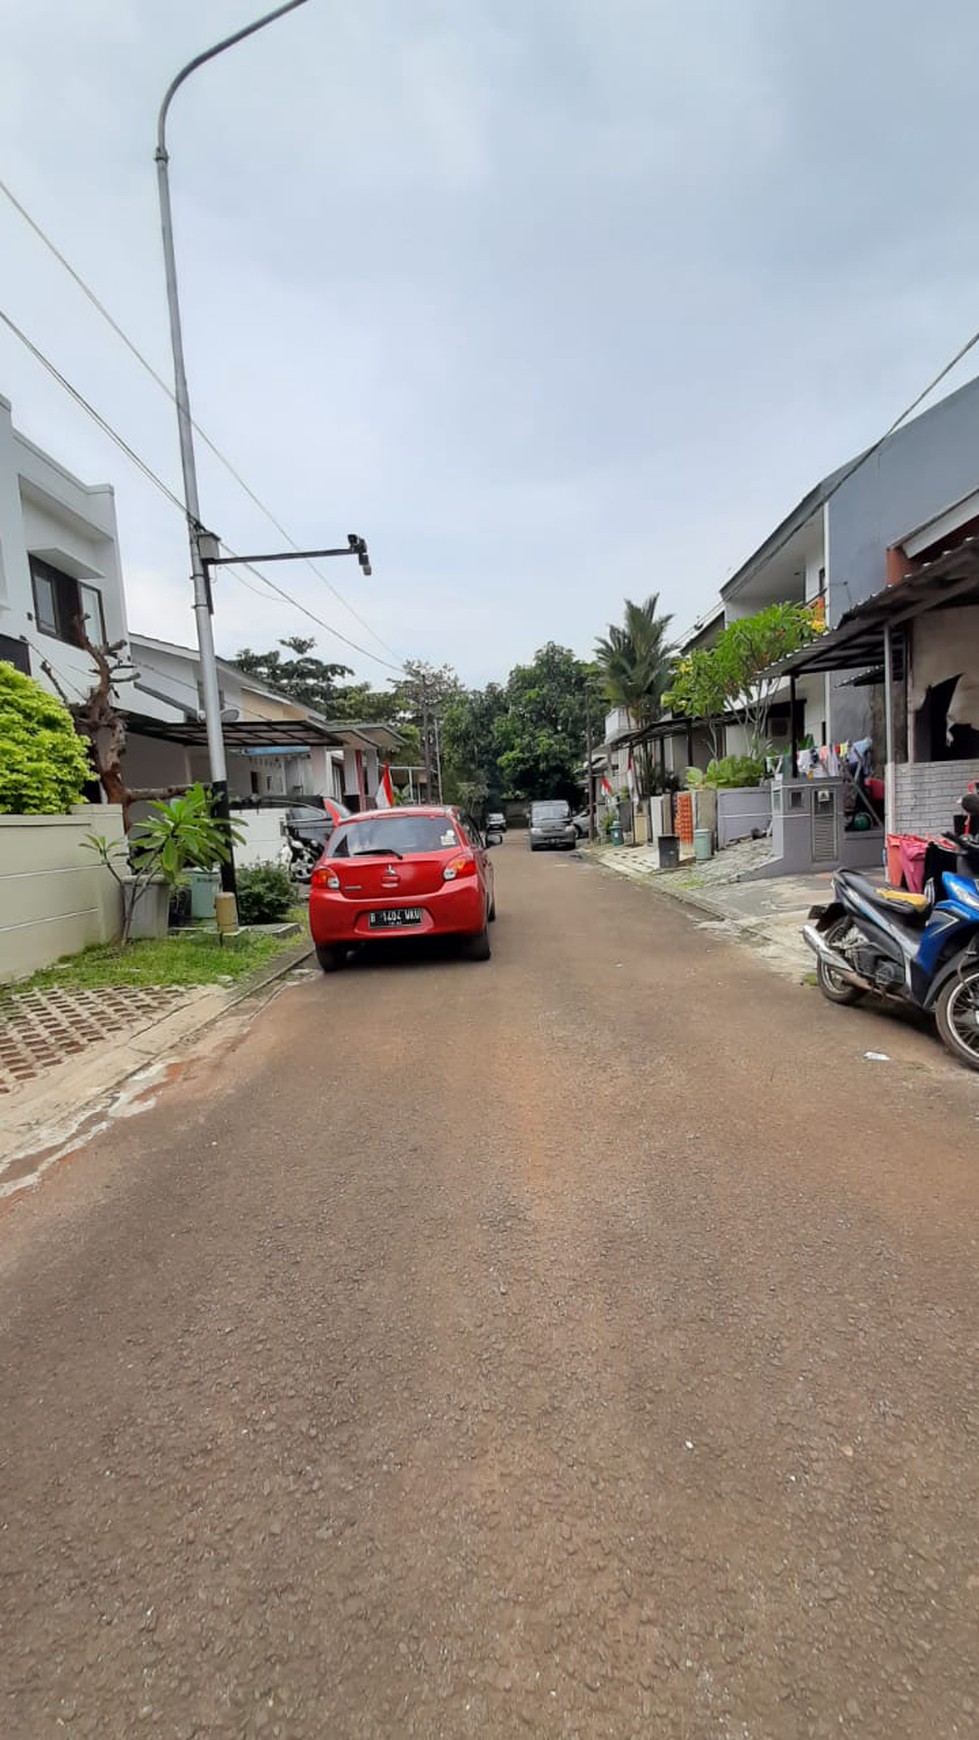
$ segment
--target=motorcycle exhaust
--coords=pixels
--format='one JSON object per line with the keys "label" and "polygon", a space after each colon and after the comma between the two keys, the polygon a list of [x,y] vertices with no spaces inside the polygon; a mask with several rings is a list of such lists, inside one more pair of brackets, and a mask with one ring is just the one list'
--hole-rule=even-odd
{"label": "motorcycle exhaust", "polygon": [[822,962],[847,983],[864,990],[872,992],[876,989],[872,983],[854,970],[846,960],[829,946],[822,934],[813,923],[807,923],[803,928],[802,934],[808,945]]}

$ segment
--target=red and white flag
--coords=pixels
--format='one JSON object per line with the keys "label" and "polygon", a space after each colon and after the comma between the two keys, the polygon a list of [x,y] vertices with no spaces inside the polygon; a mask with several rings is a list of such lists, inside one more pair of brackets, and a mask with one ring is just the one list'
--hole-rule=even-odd
{"label": "red and white flag", "polygon": [[606,775],[603,775],[601,785],[602,794],[610,798],[614,796],[613,788]]}
{"label": "red and white flag", "polygon": [[378,809],[386,809],[394,806],[394,791],[389,764],[385,764],[383,768],[375,797],[375,804]]}

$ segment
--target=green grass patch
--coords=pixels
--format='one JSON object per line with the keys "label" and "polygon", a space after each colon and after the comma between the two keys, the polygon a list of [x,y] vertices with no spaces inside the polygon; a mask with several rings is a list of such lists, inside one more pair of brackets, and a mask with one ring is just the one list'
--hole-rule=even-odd
{"label": "green grass patch", "polygon": [[3,996],[27,990],[56,987],[70,990],[111,987],[198,986],[238,980],[274,960],[276,955],[302,941],[301,935],[282,938],[242,933],[231,946],[222,946],[213,938],[196,938],[191,934],[160,940],[133,940],[124,951],[113,944],[95,946],[33,975],[30,979],[4,989]]}

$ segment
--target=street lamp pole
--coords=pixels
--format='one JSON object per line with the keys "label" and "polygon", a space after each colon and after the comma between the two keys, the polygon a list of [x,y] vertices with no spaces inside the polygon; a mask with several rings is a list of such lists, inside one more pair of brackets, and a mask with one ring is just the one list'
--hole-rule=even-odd
{"label": "street lamp pole", "polygon": [[[227,771],[212,623],[213,607],[209,582],[199,543],[205,533],[201,523],[192,424],[184,356],[174,248],[166,137],[166,124],[170,104],[178,89],[197,68],[240,41],[307,1],[290,0],[196,56],[179,72],[166,91],[158,116],[156,159],[174,377],[184,495],[187,517],[202,690],[212,792],[216,814],[226,822],[229,817]],[[236,892],[233,856],[222,867],[222,885],[226,892]],[[230,829],[227,844],[231,852]]]}

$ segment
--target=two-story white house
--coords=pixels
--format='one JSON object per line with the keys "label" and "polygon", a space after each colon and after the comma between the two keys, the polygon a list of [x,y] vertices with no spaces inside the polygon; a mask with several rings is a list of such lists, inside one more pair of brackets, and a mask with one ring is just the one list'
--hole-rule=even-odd
{"label": "two-story white house", "polygon": [[[135,672],[116,691],[129,732],[123,767],[130,787],[160,789],[208,779],[208,766],[197,650],[129,632],[112,485],[86,485],[14,428],[10,402],[0,396],[0,657],[71,701],[82,700],[94,684],[92,661],[79,643],[82,633],[94,644],[117,645]],[[383,762],[394,757],[403,740],[391,727],[373,724],[333,726],[312,710],[218,660],[230,789],[242,799],[315,795],[338,798],[357,808],[373,803]],[[97,782],[89,795],[99,801]]]}
{"label": "two-story white house", "polygon": [[105,644],[127,641],[127,623],[119,553],[114,493],[111,485],[86,485],[14,428],[10,402],[0,396],[0,656],[53,690],[57,687],[42,669],[49,665],[62,689],[71,699],[81,699],[92,685],[91,662],[79,644],[79,620],[91,640]]}

